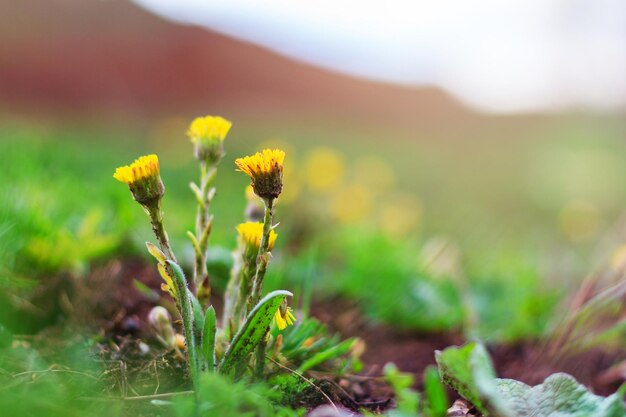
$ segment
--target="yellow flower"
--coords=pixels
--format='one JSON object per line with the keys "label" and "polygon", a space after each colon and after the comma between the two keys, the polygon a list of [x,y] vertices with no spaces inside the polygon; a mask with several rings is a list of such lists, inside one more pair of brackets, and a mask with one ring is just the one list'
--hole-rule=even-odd
{"label": "yellow flower", "polygon": [[317,148],[308,153],[303,163],[303,169],[304,179],[309,187],[313,190],[319,192],[328,192],[340,186],[344,181],[345,173],[346,169],[344,159],[340,153],[330,148]]}
{"label": "yellow flower", "polygon": [[[238,225],[237,228],[238,233],[246,244],[247,245],[258,249],[260,246],[262,236],[263,228],[263,223],[251,222],[247,222]],[[277,237],[277,235],[272,229],[270,232],[268,250],[272,250]]]}
{"label": "yellow flower", "polygon": [[236,159],[235,163],[240,171],[248,175],[251,179],[251,184],[256,194],[262,198],[272,200],[280,195],[282,190],[283,164],[285,156],[285,152],[278,149],[266,149],[261,152],[259,152],[254,155]]}
{"label": "yellow flower", "polygon": [[296,320],[295,316],[294,316],[290,307],[285,307],[281,306],[276,311],[274,319],[279,330],[283,330],[290,325],[293,325]]}
{"label": "yellow flower", "polygon": [[228,133],[233,123],[219,116],[206,116],[204,117],[198,117],[193,120],[189,127],[187,134],[193,143],[217,141],[223,141]]}
{"label": "yellow flower", "polygon": [[113,176],[117,180],[129,185],[159,175],[160,171],[159,163],[157,155],[151,154],[152,155],[142,156],[137,159],[130,165],[117,168]]}
{"label": "yellow flower", "polygon": [[143,156],[137,159],[130,165],[117,168],[113,176],[115,179],[128,185],[131,192],[136,201],[144,206],[149,207],[157,203],[161,199],[164,194],[164,187],[160,177],[160,169],[157,155],[151,154],[152,155]]}
{"label": "yellow flower", "polygon": [[195,157],[199,160],[214,163],[218,162],[224,154],[224,149],[223,142],[233,123],[219,116],[206,116],[204,117],[199,117],[193,120],[187,132],[188,136],[194,145],[194,151]]}

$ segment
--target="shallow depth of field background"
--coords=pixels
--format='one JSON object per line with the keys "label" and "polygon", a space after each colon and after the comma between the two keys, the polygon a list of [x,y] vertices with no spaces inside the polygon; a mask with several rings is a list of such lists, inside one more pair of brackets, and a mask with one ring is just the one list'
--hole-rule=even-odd
{"label": "shallow depth of field background", "polygon": [[[552,49],[532,55],[545,33],[533,24],[535,16],[530,5],[520,17],[529,25],[507,26],[509,15],[492,13],[477,39],[472,25],[454,26],[463,17],[420,22],[439,29],[425,32],[420,42],[397,38],[398,48],[408,44],[405,55],[391,47],[383,66],[362,68],[382,53],[379,43],[366,50],[377,28],[347,27],[333,43],[332,30],[324,31],[324,14],[309,17],[300,27],[292,19],[298,12],[275,1],[275,8],[253,16],[209,5],[195,14],[191,8],[172,22],[141,7],[140,3],[164,13],[176,8],[159,1],[25,0],[0,2],[0,322],[16,334],[32,332],[63,319],[32,299],[32,292],[57,276],[83,277],[110,260],[143,257],[142,244],[151,237],[147,219],[124,187],[112,179],[114,168],[146,153],[158,153],[166,189],[165,220],[176,250],[193,256],[184,232],[193,227],[194,200],[186,185],[197,173],[185,128],[194,116],[218,114],[234,121],[217,181],[212,257],[218,259],[235,246],[235,225],[243,219],[245,177],[234,170],[233,159],[270,145],[286,150],[285,192],[278,204],[279,238],[269,284],[324,298],[340,295],[358,304],[370,320],[421,331],[453,331],[495,342],[539,338],[562,320],[569,299],[585,277],[600,271],[608,274],[607,285],[621,275],[626,259],[626,128],[623,38],[615,37],[624,18],[612,1],[600,2],[598,15],[591,13],[592,1],[576,6],[547,4],[550,24],[573,26],[589,12],[589,24],[579,31],[551,33]],[[203,27],[183,23],[186,18],[238,36],[232,38]],[[448,40],[439,50],[427,40],[436,34]],[[479,47],[481,38],[500,39],[503,45]],[[424,69],[412,54],[432,55]],[[497,65],[514,58],[519,47],[520,65]],[[336,25],[345,21],[329,11],[326,17]],[[550,59],[553,66],[540,64],[532,59]],[[528,71],[538,76],[539,84],[528,79]],[[580,56],[570,51],[584,44]],[[468,48],[457,45],[467,36]],[[421,13],[415,5],[406,13]],[[387,20],[398,16],[388,11]]]}

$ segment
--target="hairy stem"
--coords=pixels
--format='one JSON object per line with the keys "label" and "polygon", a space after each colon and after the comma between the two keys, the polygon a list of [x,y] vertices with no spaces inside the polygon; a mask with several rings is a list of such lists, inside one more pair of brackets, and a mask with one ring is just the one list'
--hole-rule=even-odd
{"label": "hairy stem", "polygon": [[269,255],[268,251],[269,243],[269,238],[272,225],[273,209],[273,200],[267,200],[265,203],[265,210],[262,236],[256,263],[256,272],[253,281],[251,294],[248,306],[248,314],[260,299],[262,290],[262,286],[269,260]]}
{"label": "hairy stem", "polygon": [[197,355],[197,348],[194,330],[194,319],[190,296],[188,290],[187,281],[180,267],[175,262],[168,260],[167,265],[168,273],[173,277],[179,299],[180,310],[183,326],[184,335],[186,340],[190,375],[195,389],[197,390],[198,386],[199,368],[199,363]]}
{"label": "hairy stem", "polygon": [[168,237],[167,233],[164,228],[163,219],[163,214],[161,209],[161,205],[160,200],[157,205],[153,207],[147,208],[148,215],[149,215],[152,227],[153,232],[159,244],[160,248],[165,254],[167,258],[176,262],[176,258],[171,248]]}
{"label": "hairy stem", "polygon": [[214,190],[211,186],[217,170],[217,165],[219,161],[209,166],[206,161],[200,161],[201,176],[200,188],[195,190],[198,201],[198,205],[196,218],[195,235],[198,246],[195,252],[195,258],[193,276],[193,282],[195,285],[196,296],[202,289],[203,282],[207,283],[204,289],[206,298],[210,295],[210,284],[208,281],[208,273],[206,263],[206,256],[208,248],[208,240],[211,230],[211,225],[212,219],[209,212],[210,205],[214,194]]}

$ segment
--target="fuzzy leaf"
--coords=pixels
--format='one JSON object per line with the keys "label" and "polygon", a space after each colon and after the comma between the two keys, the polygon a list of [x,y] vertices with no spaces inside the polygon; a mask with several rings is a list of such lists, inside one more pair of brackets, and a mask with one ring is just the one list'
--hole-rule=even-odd
{"label": "fuzzy leaf", "polygon": [[219,366],[220,373],[224,374],[228,374],[234,369],[238,369],[245,361],[248,356],[262,340],[268,330],[274,315],[281,304],[287,296],[292,296],[291,292],[281,290],[272,292],[262,299],[253,309],[242,326],[234,337],[223,358]]}
{"label": "fuzzy leaf", "polygon": [[475,343],[470,343],[460,347],[449,347],[442,351],[436,351],[435,354],[436,361],[439,367],[439,371],[442,381],[453,389],[460,395],[475,406],[482,414],[489,415],[488,409],[486,405],[486,400],[478,386],[474,373],[477,371],[484,377],[478,379],[485,380],[495,380],[496,375],[488,355],[485,349],[482,345]]}
{"label": "fuzzy leaf", "polygon": [[449,385],[470,402],[485,415],[515,417],[626,417],[626,407],[622,399],[626,390],[626,385],[617,393],[605,398],[591,393],[571,376],[561,373],[551,375],[542,384],[532,387],[518,381],[507,379],[496,379],[490,360],[483,345],[473,343],[460,347],[451,347],[435,354],[443,381]]}
{"label": "fuzzy leaf", "polygon": [[542,384],[531,387],[518,381],[507,379],[500,379],[496,381],[498,392],[503,398],[515,417],[604,417],[626,417],[626,407],[622,401],[623,393],[617,393],[605,398],[591,393],[571,376],[563,373],[556,373],[548,377]]}

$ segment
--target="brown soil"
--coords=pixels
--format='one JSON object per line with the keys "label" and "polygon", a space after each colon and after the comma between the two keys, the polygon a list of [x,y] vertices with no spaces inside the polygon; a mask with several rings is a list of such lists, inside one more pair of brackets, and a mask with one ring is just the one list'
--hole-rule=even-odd
{"label": "brown soil", "polygon": [[[331,378],[318,385],[333,401],[352,409],[366,408],[377,412],[393,405],[392,392],[380,379],[383,366],[389,362],[395,363],[400,370],[414,374],[416,378],[415,387],[421,388],[423,370],[434,363],[434,351],[452,345],[462,344],[464,340],[460,334],[421,334],[413,331],[399,330],[367,320],[360,312],[356,304],[343,300],[317,301],[312,314],[346,337],[359,337],[365,341],[367,348],[362,357],[364,368],[360,375],[337,380]],[[145,318],[155,302],[149,294],[140,292],[133,283],[135,278],[159,295],[160,279],[153,266],[141,260],[129,260],[124,262],[112,262],[94,271],[87,280],[78,285],[72,309],[72,320],[103,329],[106,337],[115,348],[105,348],[110,359],[124,361],[132,368],[135,376],[141,379],[147,374],[145,357],[140,352],[138,338],[149,341],[154,339]],[[544,344],[530,341],[511,345],[488,346],[499,377],[518,379],[529,384],[538,384],[548,375],[555,372],[567,372],[599,394],[605,395],[615,392],[623,380],[606,377],[606,370],[625,357],[624,352],[610,353],[598,349],[567,357],[551,357],[545,353]],[[150,365],[180,382],[183,373],[180,360],[172,356],[151,356]],[[317,389],[313,389],[304,397],[307,404],[293,404],[313,406],[327,403],[328,399]]]}

